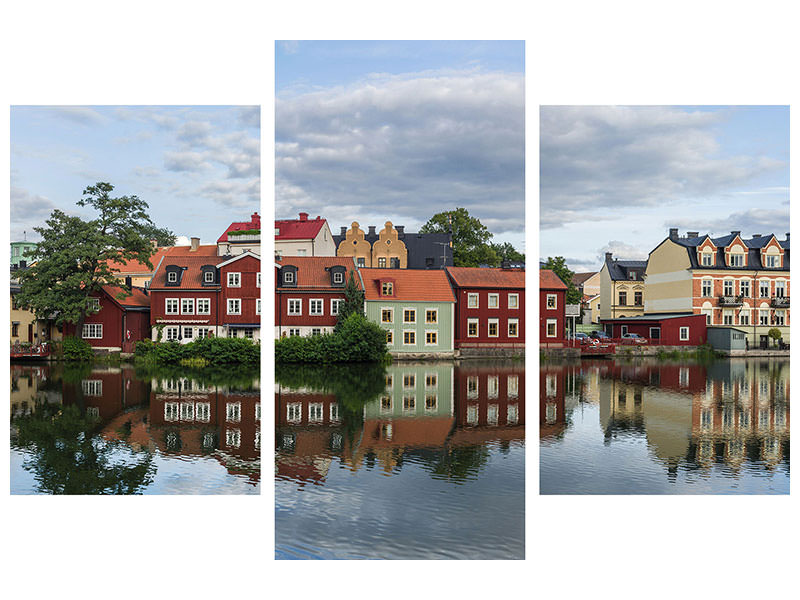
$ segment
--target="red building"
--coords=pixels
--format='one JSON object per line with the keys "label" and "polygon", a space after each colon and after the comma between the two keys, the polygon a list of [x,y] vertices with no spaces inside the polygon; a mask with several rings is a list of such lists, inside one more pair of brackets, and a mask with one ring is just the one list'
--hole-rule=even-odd
{"label": "red building", "polygon": [[64,334],[81,337],[94,348],[100,350],[132,352],[136,341],[150,337],[150,307],[151,301],[146,289],[133,287],[127,291],[120,287],[104,286],[101,291],[91,294],[88,302],[97,312],[86,316],[81,332],[77,332],[75,324],[64,324]]}
{"label": "red building", "polygon": [[[456,401],[455,416],[457,430],[475,428],[493,430],[496,437],[503,439],[524,439],[525,415],[525,366],[507,366],[503,365],[475,366],[466,363],[456,368],[454,374],[454,390]],[[510,437],[504,437],[503,431],[508,433]]]}
{"label": "red building", "polygon": [[540,268],[540,344],[563,344],[566,321],[565,312],[567,285],[551,270]]}
{"label": "red building", "polygon": [[682,345],[695,346],[705,344],[707,337],[707,329],[705,315],[680,314],[678,315],[648,315],[637,317],[622,317],[614,319],[600,319],[605,331],[611,338],[620,338],[627,333],[634,333],[654,344],[674,346]]}
{"label": "red building", "polygon": [[247,337],[256,340],[260,339],[260,258],[249,251],[234,257],[218,257],[215,246],[193,246],[175,248],[163,258],[157,267],[150,285],[152,334],[154,340],[188,342],[210,335],[226,337]]}
{"label": "red building", "polygon": [[351,273],[360,289],[360,279],[356,271],[354,259],[350,257],[311,257],[285,256],[276,258],[275,270],[276,284],[275,315],[275,337],[298,335],[304,336],[331,332],[336,324],[340,307],[344,300],[344,290]]}
{"label": "red building", "polygon": [[523,269],[447,267],[446,271],[456,296],[454,344],[456,348],[479,347],[517,348],[524,347],[525,337],[525,273]]}

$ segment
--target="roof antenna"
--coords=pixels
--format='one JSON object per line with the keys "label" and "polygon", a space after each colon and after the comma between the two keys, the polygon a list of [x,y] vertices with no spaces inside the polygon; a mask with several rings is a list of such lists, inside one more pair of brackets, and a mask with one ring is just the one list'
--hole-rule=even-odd
{"label": "roof antenna", "polygon": [[24,238],[23,241],[26,241],[26,232],[24,229],[23,234]]}

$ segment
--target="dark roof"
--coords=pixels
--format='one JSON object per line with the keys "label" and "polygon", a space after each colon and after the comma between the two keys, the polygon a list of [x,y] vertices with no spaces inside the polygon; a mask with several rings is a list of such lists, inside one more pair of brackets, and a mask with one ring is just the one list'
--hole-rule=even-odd
{"label": "dark roof", "polygon": [[[687,248],[691,268],[730,270],[742,270],[765,269],[761,262],[761,250],[772,238],[774,234],[768,234],[748,239],[743,238],[740,234],[734,232],[730,234],[715,238],[705,235],[693,237],[671,237],[667,238],[676,243]],[[747,267],[730,267],[725,264],[724,249],[738,236],[748,250]],[[708,239],[718,248],[714,266],[703,266],[699,264],[695,249]],[[776,241],[784,251],[784,259],[782,268],[769,268],[770,271],[790,271],[790,243],[789,239],[781,240],[775,236]]]}
{"label": "dark roof", "polygon": [[579,287],[585,283],[585,281],[597,273],[598,272],[587,272],[585,273],[574,273],[572,279],[573,284]]}
{"label": "dark roof", "polygon": [[[610,277],[613,281],[643,281],[644,275],[647,265],[647,261],[629,260],[616,260],[612,258],[611,253],[607,253],[605,263],[609,273]],[[634,279],[630,278],[633,273]]]}
{"label": "dark roof", "polygon": [[[440,269],[444,266],[453,266],[453,259],[450,234],[444,233],[398,233],[398,239],[405,244],[407,251],[407,269]],[[379,240],[379,233],[365,233],[365,240],[371,244]],[[341,242],[347,238],[343,235],[334,235],[333,239],[337,249]]]}

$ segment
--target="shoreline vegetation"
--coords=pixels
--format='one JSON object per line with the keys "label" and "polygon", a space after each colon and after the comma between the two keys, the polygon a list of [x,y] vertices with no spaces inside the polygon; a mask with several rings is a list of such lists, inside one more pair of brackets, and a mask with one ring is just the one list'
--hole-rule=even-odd
{"label": "shoreline vegetation", "polygon": [[386,361],[388,357],[385,332],[380,326],[367,320],[365,316],[357,312],[353,312],[337,325],[334,332],[306,337],[298,336],[283,337],[275,340],[275,362],[279,364],[284,363],[315,363],[319,364],[340,363],[372,363]]}

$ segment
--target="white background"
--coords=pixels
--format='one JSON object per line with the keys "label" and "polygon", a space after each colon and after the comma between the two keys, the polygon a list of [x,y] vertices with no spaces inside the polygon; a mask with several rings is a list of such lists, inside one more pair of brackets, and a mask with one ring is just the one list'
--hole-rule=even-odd
{"label": "white background", "polygon": [[[14,2],[2,10],[0,91],[5,118],[0,119],[0,185],[8,219],[9,167],[9,104],[260,104],[262,108],[262,215],[273,215],[274,39],[526,39],[527,175],[526,245],[533,266],[538,242],[538,105],[543,104],[791,104],[799,102],[797,20],[789,2],[553,2],[540,4],[502,1],[308,2],[141,2]],[[794,497],[538,497],[538,418],[532,409],[528,427],[526,561],[397,564],[392,562],[273,562],[273,410],[265,410],[261,497],[12,497],[8,495],[8,429],[3,427],[0,479],[3,483],[2,590],[12,597],[209,597],[458,598],[520,597],[617,598],[775,597],[797,593],[798,504]],[[528,352],[528,401],[531,408],[538,406],[537,352]],[[262,390],[268,403],[273,389],[269,352],[264,352]],[[528,309],[535,318],[537,294],[530,293]],[[8,390],[8,371],[1,369],[3,390]],[[529,271],[529,288],[535,290],[535,271]],[[8,296],[2,295],[1,311],[8,311]],[[7,220],[2,247],[9,248]],[[528,334],[533,346],[537,330],[532,326]],[[8,401],[0,402],[7,423]],[[265,293],[269,315],[273,295]],[[2,328],[5,349],[9,329]]]}

